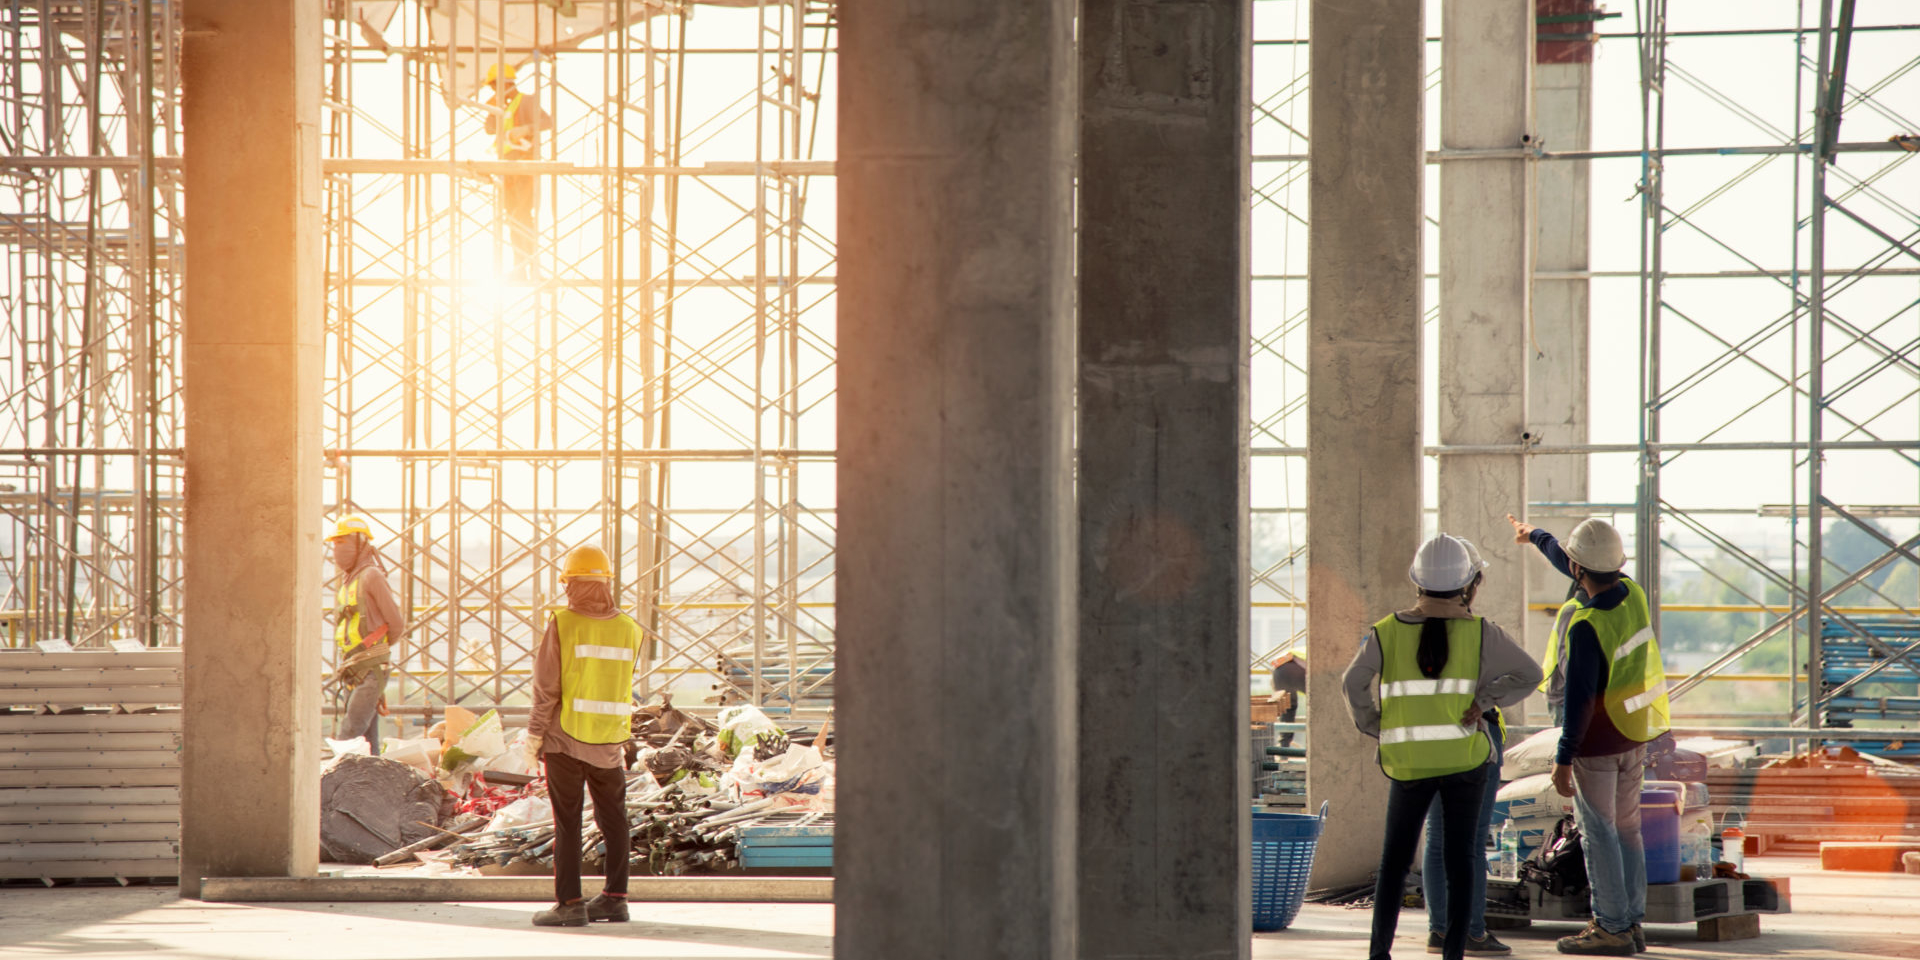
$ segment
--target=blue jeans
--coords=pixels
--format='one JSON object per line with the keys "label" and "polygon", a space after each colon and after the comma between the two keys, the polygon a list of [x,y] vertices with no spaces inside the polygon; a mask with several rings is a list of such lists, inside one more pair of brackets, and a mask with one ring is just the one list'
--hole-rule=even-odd
{"label": "blue jeans", "polygon": [[[1501,766],[1496,762],[1489,764],[1472,843],[1477,865],[1471,876],[1468,935],[1475,940],[1486,937],[1485,912],[1487,876],[1485,850],[1489,835],[1492,813],[1501,784],[1500,775]],[[1449,900],[1445,876],[1442,835],[1442,813],[1437,798],[1427,813],[1427,837],[1422,869],[1422,885],[1432,933],[1446,932]],[[1502,748],[1501,734],[1497,724],[1491,724],[1490,738],[1496,757]]]}
{"label": "blue jeans", "polygon": [[1646,902],[1646,870],[1644,845],[1641,829],[1640,798],[1646,749],[1643,745],[1616,755],[1574,758],[1572,766],[1575,782],[1575,814],[1581,833],[1591,894],[1592,914],[1600,926],[1610,933],[1621,933],[1644,921]]}

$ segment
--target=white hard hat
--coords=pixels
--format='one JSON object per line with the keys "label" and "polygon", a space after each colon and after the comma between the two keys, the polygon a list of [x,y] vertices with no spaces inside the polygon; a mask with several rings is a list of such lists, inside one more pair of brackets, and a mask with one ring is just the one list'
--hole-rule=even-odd
{"label": "white hard hat", "polygon": [[1564,546],[1567,555],[1584,569],[1598,573],[1609,573],[1621,570],[1625,561],[1623,542],[1618,532],[1611,524],[1599,519],[1587,519],[1574,528]]}
{"label": "white hard hat", "polygon": [[1456,537],[1465,547],[1471,560],[1474,572],[1483,572],[1490,566],[1482,557],[1474,543],[1470,539],[1463,537]]}
{"label": "white hard hat", "polygon": [[1479,569],[1467,544],[1459,538],[1443,533],[1425,542],[1418,550],[1409,571],[1409,578],[1424,591],[1442,593],[1463,589],[1472,582]]}

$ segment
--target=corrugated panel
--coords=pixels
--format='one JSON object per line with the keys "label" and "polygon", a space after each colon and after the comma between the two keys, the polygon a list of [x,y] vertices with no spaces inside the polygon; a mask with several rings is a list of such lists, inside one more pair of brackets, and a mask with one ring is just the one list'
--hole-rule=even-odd
{"label": "corrugated panel", "polygon": [[[0,706],[14,709],[0,718],[0,878],[173,877],[178,871],[181,657],[177,650],[130,653],[0,653]],[[150,706],[162,708],[148,712],[126,711]]]}

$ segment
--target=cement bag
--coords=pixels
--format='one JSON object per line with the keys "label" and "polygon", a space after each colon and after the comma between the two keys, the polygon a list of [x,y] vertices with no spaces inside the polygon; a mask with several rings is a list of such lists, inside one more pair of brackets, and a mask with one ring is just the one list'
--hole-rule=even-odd
{"label": "cement bag", "polygon": [[1561,796],[1553,787],[1550,774],[1543,773],[1524,777],[1503,786],[1496,795],[1496,810],[1504,810],[1508,817],[1515,820],[1544,819],[1554,820],[1573,813],[1574,799]]}
{"label": "cement bag", "polygon": [[475,759],[499,756],[506,750],[503,726],[497,711],[489,710],[463,731],[456,740],[450,742],[442,758],[442,767],[450,771],[459,769],[463,764]]}
{"label": "cement bag", "polygon": [[1556,727],[1543,730],[1516,744],[1508,745],[1504,751],[1502,775],[1505,779],[1515,780],[1536,774],[1550,773],[1554,765],[1561,729]]}
{"label": "cement bag", "polygon": [[424,737],[411,739],[389,739],[383,742],[382,758],[403,763],[420,771],[423,775],[432,776],[439,760],[441,745],[437,738]]}
{"label": "cement bag", "polygon": [[335,760],[323,774],[320,789],[320,830],[321,860],[340,863],[371,864],[376,857],[436,833],[425,824],[441,825],[445,793],[438,783],[400,761],[360,755],[345,755]]}
{"label": "cement bag", "polygon": [[371,756],[371,750],[366,738],[352,738],[339,740],[324,738],[331,756],[336,758],[348,755]]}
{"label": "cement bag", "polygon": [[484,760],[484,768],[486,772],[498,772],[538,777],[540,772],[527,757],[525,746],[528,739],[527,729],[521,728],[514,733],[504,752]]}
{"label": "cement bag", "polygon": [[737,705],[721,709],[717,717],[718,741],[730,760],[745,753],[764,761],[781,755],[787,751],[788,739],[784,731],[758,708],[750,705]]}

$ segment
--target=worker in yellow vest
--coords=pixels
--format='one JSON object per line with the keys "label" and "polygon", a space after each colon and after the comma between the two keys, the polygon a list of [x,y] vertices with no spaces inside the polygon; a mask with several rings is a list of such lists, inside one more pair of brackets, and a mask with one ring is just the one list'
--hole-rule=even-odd
{"label": "worker in yellow vest", "polygon": [[406,624],[395,601],[367,522],[359,516],[344,516],[337,523],[334,533],[325,538],[341,578],[335,594],[334,629],[336,660],[335,681],[347,691],[347,705],[336,720],[335,739],[365,738],[374,756],[382,749],[378,722],[391,667],[392,647],[406,631]]}
{"label": "worker in yellow vest", "polygon": [[[493,91],[487,102],[486,132],[495,137],[495,152],[500,160],[529,161],[539,158],[538,135],[552,127],[551,117],[542,110],[536,99],[527,97],[517,88],[517,68],[511,63],[495,63],[488,67],[484,82]],[[518,279],[528,279],[536,247],[537,177],[530,175],[503,175],[500,180],[500,205],[514,253],[513,275]]]}
{"label": "worker in yellow vest", "polygon": [[1646,877],[1639,805],[1647,743],[1669,730],[1670,710],[1664,669],[1645,591],[1622,573],[1625,557],[1621,535],[1607,522],[1588,518],[1573,529],[1563,549],[1554,535],[1509,516],[1518,543],[1532,543],[1561,572],[1574,580],[1589,597],[1566,617],[1564,720],[1552,780],[1557,791],[1574,799],[1588,875],[1593,919],[1581,933],[1558,941],[1561,953],[1628,956],[1644,950]]}
{"label": "worker in yellow vest", "polygon": [[[554,855],[556,906],[534,916],[535,926],[583,926],[592,921],[628,921],[629,825],[625,809],[625,744],[631,739],[632,685],[642,637],[638,624],[616,606],[611,584],[612,568],[606,553],[596,546],[581,546],[567,554],[559,577],[568,602],[550,617],[535,656],[532,705],[527,741],[530,760],[544,760],[555,825]],[[591,793],[596,823],[605,841],[605,885],[602,893],[583,903],[581,887],[583,793]]]}
{"label": "worker in yellow vest", "polygon": [[1383,845],[1376,885],[1370,955],[1373,960],[1389,959],[1406,880],[1429,810],[1438,798],[1449,910],[1439,950],[1447,960],[1464,957],[1470,937],[1473,870],[1485,870],[1484,856],[1475,841],[1487,778],[1496,756],[1489,728],[1489,710],[1522,702],[1542,677],[1539,667],[1499,626],[1468,611],[1468,595],[1481,576],[1472,551],[1461,539],[1443,533],[1420,546],[1408,573],[1419,593],[1414,607],[1382,618],[1363,636],[1360,649],[1343,676],[1344,693],[1355,727],[1380,741],[1378,759],[1390,787]]}

